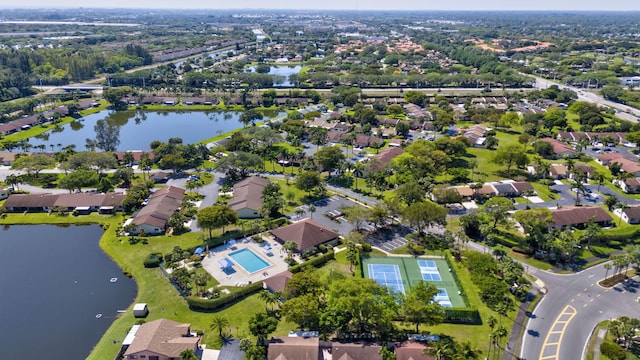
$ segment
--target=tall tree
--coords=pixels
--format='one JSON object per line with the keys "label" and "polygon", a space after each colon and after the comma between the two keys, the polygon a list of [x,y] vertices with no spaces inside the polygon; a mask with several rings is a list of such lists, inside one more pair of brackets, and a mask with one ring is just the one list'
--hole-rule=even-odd
{"label": "tall tree", "polygon": [[406,208],[403,212],[403,219],[409,224],[417,229],[420,233],[424,234],[426,229],[431,226],[440,225],[444,225],[445,223],[447,212],[445,208],[430,201],[424,201],[422,202],[416,202]]}
{"label": "tall tree", "polygon": [[236,212],[227,205],[214,205],[200,210],[197,215],[197,220],[198,226],[209,231],[209,237],[212,238],[212,229],[221,227],[224,234],[224,227],[231,224],[235,224],[238,219]]}
{"label": "tall tree", "polygon": [[444,311],[440,304],[433,298],[438,294],[439,290],[433,285],[424,281],[420,281],[419,283],[415,284],[401,297],[400,314],[404,317],[405,321],[410,322],[414,324],[416,333],[419,333],[419,327],[421,324],[434,325],[441,323],[444,319]]}
{"label": "tall tree", "polygon": [[525,166],[528,162],[528,156],[522,148],[516,144],[512,144],[510,145],[502,146],[497,149],[496,153],[491,161],[496,164],[501,165],[505,165],[507,168],[507,172],[510,173],[512,166],[516,165],[520,167]]}

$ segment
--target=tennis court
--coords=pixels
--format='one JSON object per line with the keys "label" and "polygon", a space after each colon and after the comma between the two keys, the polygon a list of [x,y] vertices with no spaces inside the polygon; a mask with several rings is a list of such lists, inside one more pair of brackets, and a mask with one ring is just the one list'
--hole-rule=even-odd
{"label": "tennis court", "polygon": [[402,282],[402,279],[398,265],[386,264],[368,264],[368,272],[371,278],[380,284],[386,286],[396,292],[404,294],[405,292],[404,286]]}
{"label": "tennis court", "polygon": [[395,292],[404,293],[412,286],[422,281],[429,282],[438,288],[439,292],[434,299],[440,303],[443,307],[449,307],[464,308],[465,304],[463,299],[456,284],[451,271],[446,260],[437,258],[431,258],[427,259],[423,258],[397,257],[390,256],[388,257],[364,257],[362,260],[363,265],[364,277],[372,279],[380,284],[388,287]]}

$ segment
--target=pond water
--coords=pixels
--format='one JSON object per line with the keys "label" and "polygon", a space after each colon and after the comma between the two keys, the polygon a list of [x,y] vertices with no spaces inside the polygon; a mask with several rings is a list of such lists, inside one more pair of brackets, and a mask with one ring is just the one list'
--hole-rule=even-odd
{"label": "pond water", "polygon": [[[99,225],[70,226],[64,227],[49,225],[22,225],[18,226],[6,226],[0,229],[0,328],[0,357],[4,359],[85,359],[114,320],[118,310],[125,309],[134,301],[137,291],[134,281],[124,276],[121,270],[101,249],[98,243],[103,231]],[[113,340],[123,341],[124,333],[121,338]],[[111,278],[118,278],[114,283]]]}
{"label": "pond water", "polygon": [[[268,74],[275,77],[273,85],[275,87],[292,87],[296,85],[289,81],[289,76],[299,73],[302,67],[299,64],[294,66],[271,66]],[[255,66],[252,66],[247,69],[251,72],[255,72]]]}
{"label": "pond water", "polygon": [[86,139],[95,139],[94,127],[97,121],[103,119],[120,127],[120,131],[118,151],[135,150],[150,151],[149,144],[155,140],[166,142],[169,138],[178,137],[182,138],[185,144],[195,143],[239,128],[244,125],[238,121],[241,113],[237,112],[171,111],[164,112],[150,111],[112,111],[107,110],[92,114],[59,127],[39,136],[29,139],[29,143],[33,145],[45,145],[47,151],[59,151],[62,146],[75,145],[77,151],[86,151]]}

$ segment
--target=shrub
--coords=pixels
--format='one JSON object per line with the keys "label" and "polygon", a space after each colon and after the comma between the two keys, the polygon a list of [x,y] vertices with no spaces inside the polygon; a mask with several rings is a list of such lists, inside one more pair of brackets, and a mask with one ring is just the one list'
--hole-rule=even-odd
{"label": "shrub", "polygon": [[185,298],[191,310],[210,311],[215,310],[240,300],[262,289],[262,283],[260,280],[259,282],[253,283],[229,294],[212,299],[205,299],[198,297],[194,297],[190,296]]}
{"label": "shrub", "polygon": [[159,267],[159,266],[162,261],[162,255],[159,253],[152,253],[144,260],[144,264],[145,268],[152,268]]}
{"label": "shrub", "polygon": [[301,264],[298,264],[290,267],[289,270],[290,272],[295,273],[301,271],[306,265],[317,267],[321,266],[330,260],[334,259],[334,251],[330,251],[325,254],[315,257]]}
{"label": "shrub", "polygon": [[362,251],[365,252],[371,252],[372,250],[372,245],[368,243],[363,243],[362,246]]}
{"label": "shrub", "polygon": [[622,347],[615,343],[611,341],[605,341],[601,344],[600,349],[601,353],[606,356],[612,360],[623,360],[627,358],[627,353]]}

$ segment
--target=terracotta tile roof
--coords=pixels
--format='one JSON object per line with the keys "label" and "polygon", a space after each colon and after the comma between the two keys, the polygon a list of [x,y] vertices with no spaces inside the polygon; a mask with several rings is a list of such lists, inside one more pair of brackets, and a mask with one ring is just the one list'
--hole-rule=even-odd
{"label": "terracotta tile roof", "polygon": [[421,343],[413,342],[405,342],[397,345],[395,350],[396,356],[396,360],[434,360],[434,357],[429,355],[424,355],[423,352],[427,347]]}
{"label": "terracotta tile roof", "polygon": [[165,319],[160,319],[142,324],[138,330],[132,343],[125,352],[125,356],[133,355],[140,352],[147,351],[172,358],[179,358],[181,352],[187,349],[191,349],[195,351],[199,342],[200,338],[188,336],[190,332],[190,324],[184,324]]}
{"label": "terracotta tile roof", "polygon": [[468,186],[454,186],[447,188],[456,191],[460,196],[465,197],[470,197],[474,195],[474,192],[472,188]]}
{"label": "terracotta tile roof", "polygon": [[299,337],[273,337],[269,343],[267,360],[323,360],[322,352],[323,348],[330,348],[330,343],[325,342],[316,337],[311,338]]}
{"label": "terracotta tile roof", "polygon": [[338,238],[339,234],[336,233],[328,229],[316,222],[310,219],[305,219],[289,225],[272,230],[271,233],[282,242],[292,241],[296,243],[298,250],[304,250]]}
{"label": "terracotta tile roof", "polygon": [[592,217],[596,223],[613,221],[612,217],[603,209],[599,207],[563,207],[563,208],[552,210],[554,225],[557,226],[568,226],[586,224]]}
{"label": "terracotta tile roof", "polygon": [[621,210],[627,215],[628,219],[640,219],[640,205],[631,205],[633,206],[628,206]]}
{"label": "terracotta tile roof", "polygon": [[171,186],[156,191],[148,198],[150,199],[149,203],[140,210],[133,220],[134,225],[141,225],[145,224],[160,228],[164,228],[173,214],[180,206],[185,196],[184,189]]}
{"label": "terracotta tile roof", "polygon": [[269,184],[269,180],[258,176],[252,176],[235,184],[233,188],[233,197],[228,201],[228,205],[235,211],[243,209],[259,210],[262,206],[264,202],[262,194],[267,184]]}
{"label": "terracotta tile roof", "polygon": [[60,194],[12,194],[5,201],[4,205],[7,209],[12,208],[31,208],[54,207],[55,202],[58,198]]}
{"label": "terracotta tile roof", "polygon": [[517,191],[521,193],[528,190],[534,190],[534,188],[529,182],[519,181],[520,182],[515,182],[511,183],[517,190]]}
{"label": "terracotta tile roof", "polygon": [[292,273],[288,271],[285,271],[270,277],[264,280],[263,283],[265,288],[273,292],[280,291],[284,291],[287,283],[292,277]]}
{"label": "terracotta tile roof", "polygon": [[631,160],[624,158],[618,158],[611,161],[613,163],[619,163],[620,165],[620,169],[625,172],[628,173],[633,174],[640,173],[640,164],[632,160]]}
{"label": "terracotta tile roof", "polygon": [[539,141],[546,142],[552,145],[554,153],[557,155],[566,154],[575,154],[576,150],[569,146],[555,139],[551,138],[542,138],[537,141]]}
{"label": "terracotta tile roof", "polygon": [[556,176],[564,176],[568,174],[568,169],[565,165],[559,164],[551,164],[549,168],[551,175]]}
{"label": "terracotta tile roof", "polygon": [[332,342],[332,347],[331,352],[333,360],[382,360],[383,358],[380,354],[381,346],[376,344],[356,343],[350,343]]}

